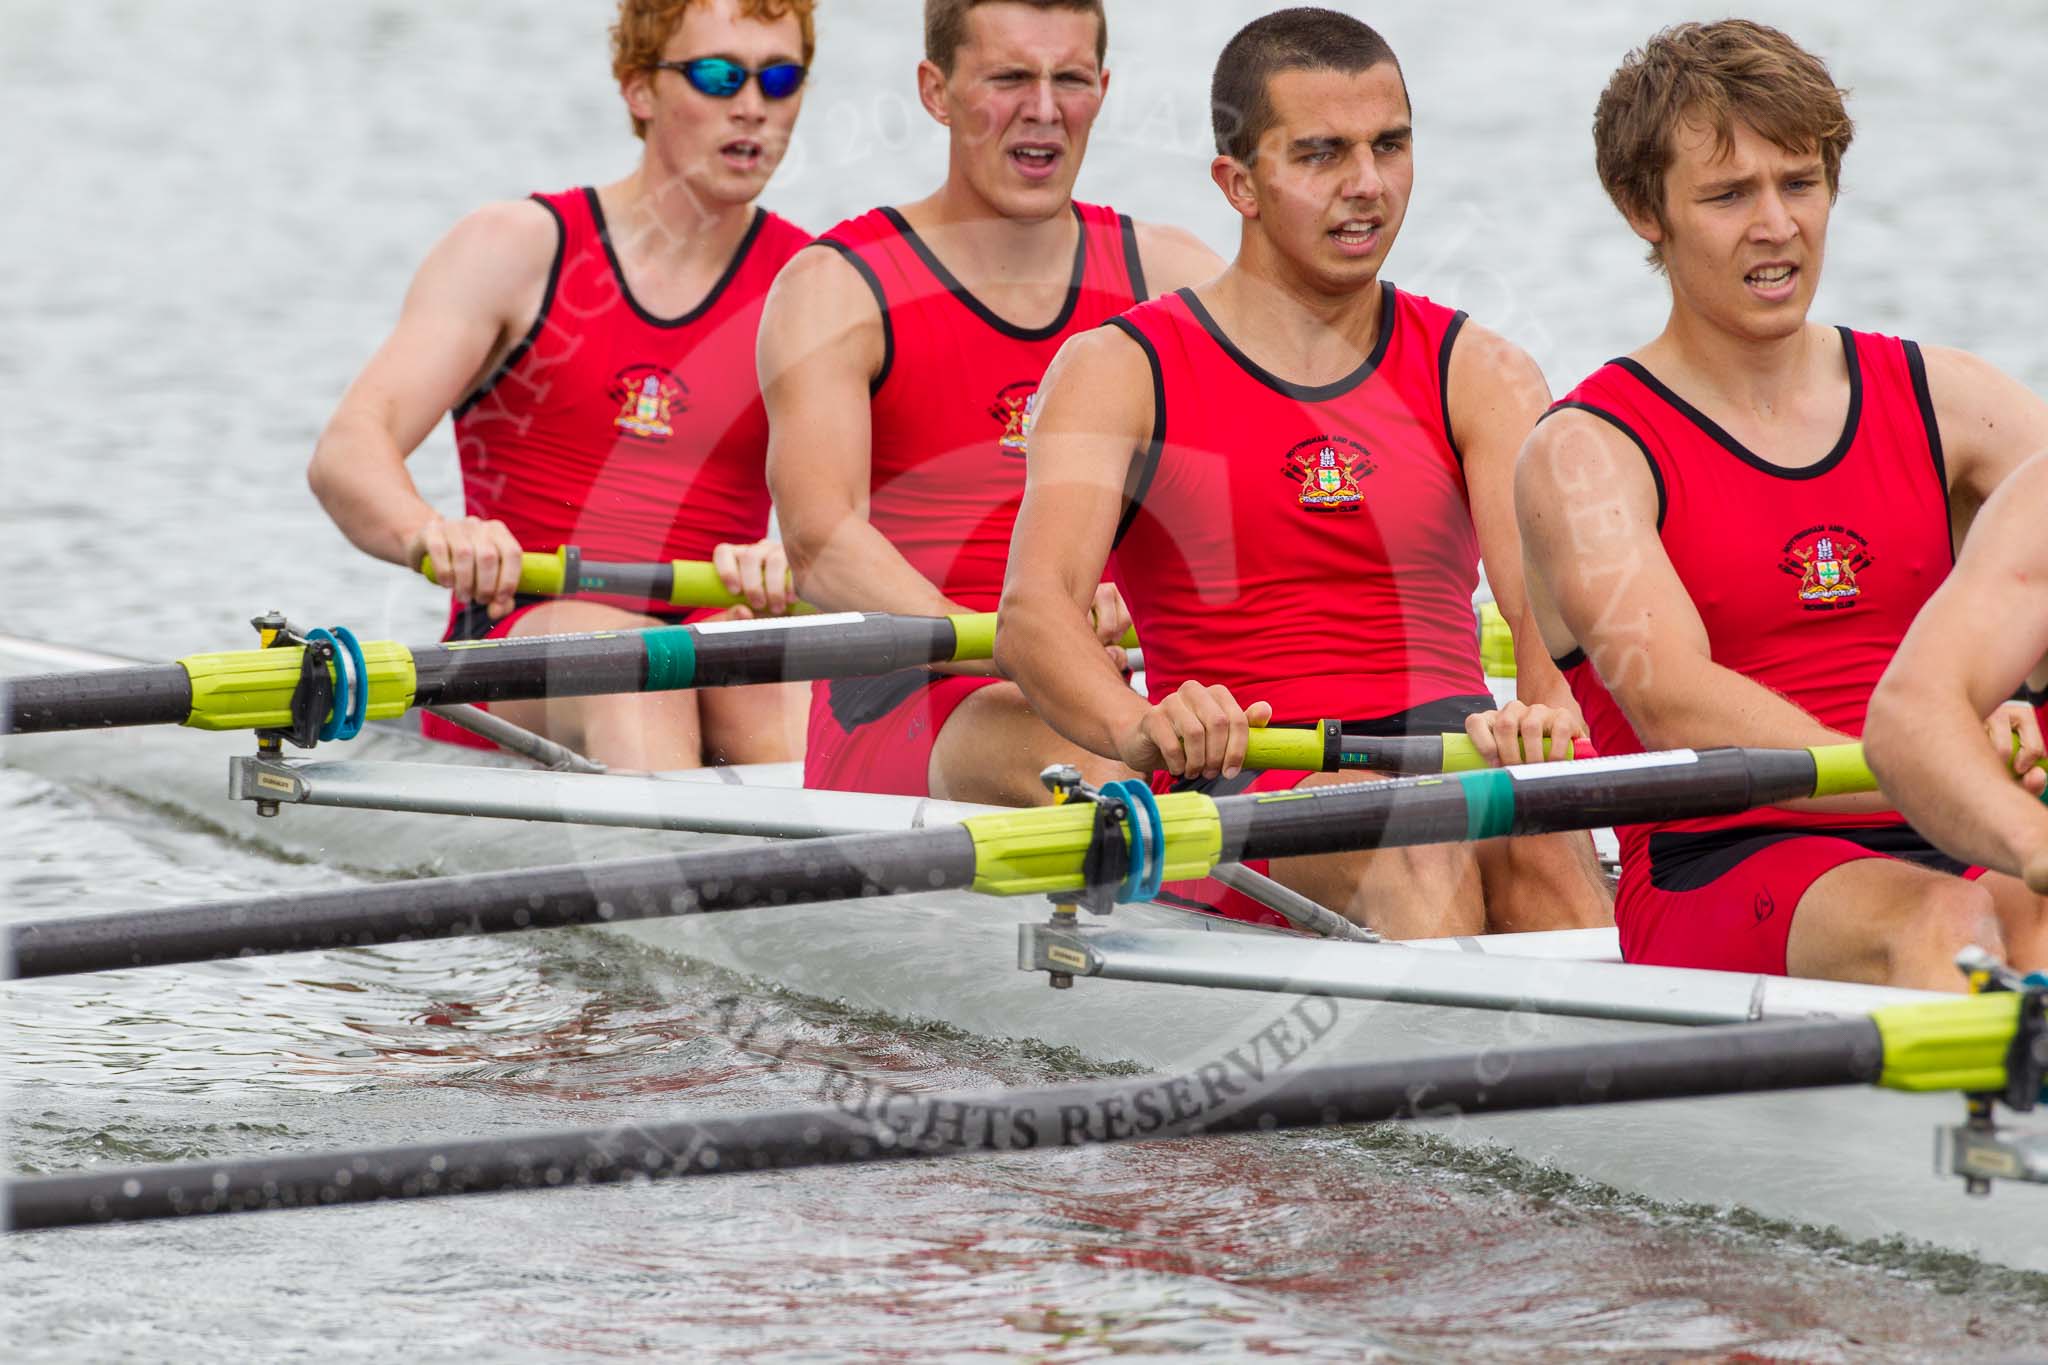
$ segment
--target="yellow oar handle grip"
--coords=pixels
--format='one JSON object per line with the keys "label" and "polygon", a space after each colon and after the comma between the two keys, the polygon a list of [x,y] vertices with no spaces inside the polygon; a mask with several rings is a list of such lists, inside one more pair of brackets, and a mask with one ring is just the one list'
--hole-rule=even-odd
{"label": "yellow oar handle grip", "polygon": [[[992,659],[997,620],[996,613],[976,613],[950,616],[956,632],[956,644],[953,662],[978,662]],[[1134,628],[1126,631],[1119,644],[1126,649],[1136,648],[1139,644]]]}
{"label": "yellow oar handle grip", "polygon": [[[1250,769],[1315,772],[1349,768],[1376,768],[1373,758],[1385,760],[1385,771],[1472,771],[1492,767],[1468,736],[1459,732],[1402,739],[1356,741],[1356,749],[1347,757],[1343,742],[1332,742],[1332,728],[1328,722],[1316,729],[1274,727],[1253,729],[1249,737],[1246,765]],[[1543,760],[1579,758],[1577,743],[1564,755],[1552,755],[1546,738]]]}
{"label": "yellow oar handle grip", "polygon": [[[1441,736],[1443,752],[1443,772],[1476,771],[1496,765],[1483,757],[1468,735],[1461,733],[1446,733]],[[1543,752],[1540,758],[1529,755],[1523,747],[1522,760],[1526,762],[1575,760],[1581,757],[1579,741],[1569,743],[1563,753],[1553,755],[1551,741],[1546,737],[1543,742]]]}
{"label": "yellow oar handle grip", "polygon": [[[728,589],[711,562],[679,560],[661,564],[608,565],[578,560],[573,588],[570,584],[570,555],[567,547],[554,553],[524,552],[517,591],[524,596],[558,596],[568,592],[611,592],[624,597],[664,600],[671,606],[691,608],[725,608],[743,604],[744,598]],[[419,571],[431,582],[439,584],[430,557],[423,560]],[[789,615],[815,614],[816,608],[801,601],[790,606]]]}
{"label": "yellow oar handle grip", "polygon": [[[517,592],[528,596],[556,596],[568,591],[612,592],[629,597],[662,598],[676,607],[725,608],[742,604],[745,599],[727,588],[712,562],[679,560],[663,564],[600,564],[581,560],[569,546],[552,553],[524,552]],[[992,613],[953,615],[957,641],[954,662],[977,662],[992,659],[996,616]],[[440,585],[430,556],[423,558],[418,571],[430,582]],[[808,602],[791,604],[788,615],[814,614],[819,610]],[[1139,647],[1135,629],[1127,630],[1119,643],[1128,650]]]}
{"label": "yellow oar handle grip", "polygon": [[[1877,792],[1880,786],[1867,761],[1862,743],[1854,743],[1810,748],[1815,760],[1817,775],[1814,794],[1816,798]],[[2019,739],[2014,735],[2013,752],[2018,753]],[[2048,760],[2036,765],[2048,771]]]}
{"label": "yellow oar handle grip", "polygon": [[1865,758],[1863,747],[1860,743],[1810,747],[1816,766],[1815,798],[1872,793],[1878,790],[1878,783]]}
{"label": "yellow oar handle grip", "polygon": [[[565,557],[560,553],[552,554],[525,552],[522,556],[522,567],[517,589],[520,593],[543,596],[557,595],[562,592],[565,572]],[[432,556],[424,556],[418,567],[419,573],[431,584],[442,586],[433,565]]]}
{"label": "yellow oar handle grip", "polygon": [[[745,599],[726,588],[714,565],[703,561],[672,561],[672,585],[668,600],[671,605],[683,607],[720,608],[740,605]],[[815,614],[819,610],[809,603],[797,602],[790,605],[787,615]]]}

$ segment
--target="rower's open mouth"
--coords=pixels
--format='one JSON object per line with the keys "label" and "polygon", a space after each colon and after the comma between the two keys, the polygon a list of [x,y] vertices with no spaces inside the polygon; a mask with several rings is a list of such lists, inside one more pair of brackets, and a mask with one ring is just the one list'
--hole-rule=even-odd
{"label": "rower's open mouth", "polygon": [[1770,262],[1752,269],[1744,275],[1744,283],[1755,289],[1769,293],[1781,292],[1795,281],[1800,269],[1790,262]]}
{"label": "rower's open mouth", "polygon": [[721,145],[720,152],[723,159],[737,166],[750,169],[759,165],[766,153],[761,143],[748,139],[737,139]]}
{"label": "rower's open mouth", "polygon": [[1033,178],[1042,178],[1051,174],[1064,158],[1064,149],[1052,144],[1020,144],[1009,149],[1008,155],[1014,165]]}
{"label": "rower's open mouth", "polygon": [[1358,219],[1346,221],[1331,229],[1327,235],[1341,248],[1349,252],[1369,252],[1376,247],[1380,239],[1381,221],[1374,219]]}

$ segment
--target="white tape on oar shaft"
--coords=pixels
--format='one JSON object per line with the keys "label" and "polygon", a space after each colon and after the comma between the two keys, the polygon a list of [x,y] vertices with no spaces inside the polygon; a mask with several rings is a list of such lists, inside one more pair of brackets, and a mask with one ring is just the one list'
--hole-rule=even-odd
{"label": "white tape on oar shaft", "polygon": [[1515,780],[1524,782],[1587,776],[1604,772],[1631,771],[1696,764],[1699,760],[1698,752],[1690,750],[1675,750],[1642,754],[1614,756],[1526,765],[1510,766],[1504,770]]}
{"label": "white tape on oar shaft", "polygon": [[803,630],[837,625],[858,624],[866,619],[861,613],[840,613],[797,617],[763,618],[704,623],[693,627],[700,636],[724,633],[749,633],[776,630]]}

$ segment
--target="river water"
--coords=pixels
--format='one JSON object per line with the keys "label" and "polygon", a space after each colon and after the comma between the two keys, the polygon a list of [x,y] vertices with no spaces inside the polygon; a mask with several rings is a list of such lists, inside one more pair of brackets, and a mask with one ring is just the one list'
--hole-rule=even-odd
{"label": "river water", "polygon": [[[1553,1190],[1476,1164],[1437,1166],[1419,1143],[1334,1136],[1166,1144],[1077,1155],[424,1203],[24,1237],[0,1246],[0,1340],[12,1360],[736,1358],[1190,1355],[1412,1360],[2025,1358],[2048,1353],[2039,1280]],[[0,157],[11,199],[0,233],[0,629],[157,656],[238,645],[255,610],[350,623],[368,638],[433,639],[440,599],[345,546],[306,493],[301,469],[331,404],[390,323],[412,267],[445,227],[478,202],[621,175],[635,152],[607,74],[602,0],[466,0],[290,6],[251,0],[8,0],[0,14]],[[7,1165],[20,1172],[405,1141],[790,1103],[832,1067],[919,1087],[967,1088],[1072,1074],[1075,1061],[784,996],[698,966],[570,934],[114,975],[0,992]],[[1365,10],[1403,54],[1418,113],[1418,198],[1389,273],[1522,341],[1560,389],[1661,321],[1660,290],[1593,181],[1587,128],[1599,84],[1626,46],[1688,11],[1663,2],[1564,7],[1400,2]],[[1821,306],[1824,316],[1976,350],[2040,389],[2048,354],[2029,307],[2048,113],[2032,92],[2048,53],[2048,16],[2016,0],[1959,11],[1894,1],[1757,7],[1832,58],[1860,119]],[[339,876],[83,784],[0,767],[0,914],[21,918],[335,884]],[[825,0],[820,63],[796,149],[768,202],[810,228],[931,187],[943,145],[911,100],[918,6],[905,0]],[[1114,5],[1113,88],[1081,192],[1230,245],[1231,221],[1206,179],[1205,78],[1216,50],[1255,6],[1212,0]],[[445,428],[413,461],[423,490],[448,508],[459,503]],[[744,1043],[723,1025],[736,1001],[756,1024]]]}

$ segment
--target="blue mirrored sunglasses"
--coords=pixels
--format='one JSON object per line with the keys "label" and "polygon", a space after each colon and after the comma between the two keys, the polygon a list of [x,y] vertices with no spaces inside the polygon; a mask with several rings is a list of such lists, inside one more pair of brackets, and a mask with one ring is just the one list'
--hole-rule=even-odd
{"label": "blue mirrored sunglasses", "polygon": [[764,98],[781,101],[793,95],[802,87],[807,75],[807,68],[799,63],[787,62],[771,65],[756,71],[730,59],[711,57],[698,59],[653,63],[653,69],[673,71],[682,75],[698,93],[714,98],[729,99],[738,95],[750,79],[758,79]]}

